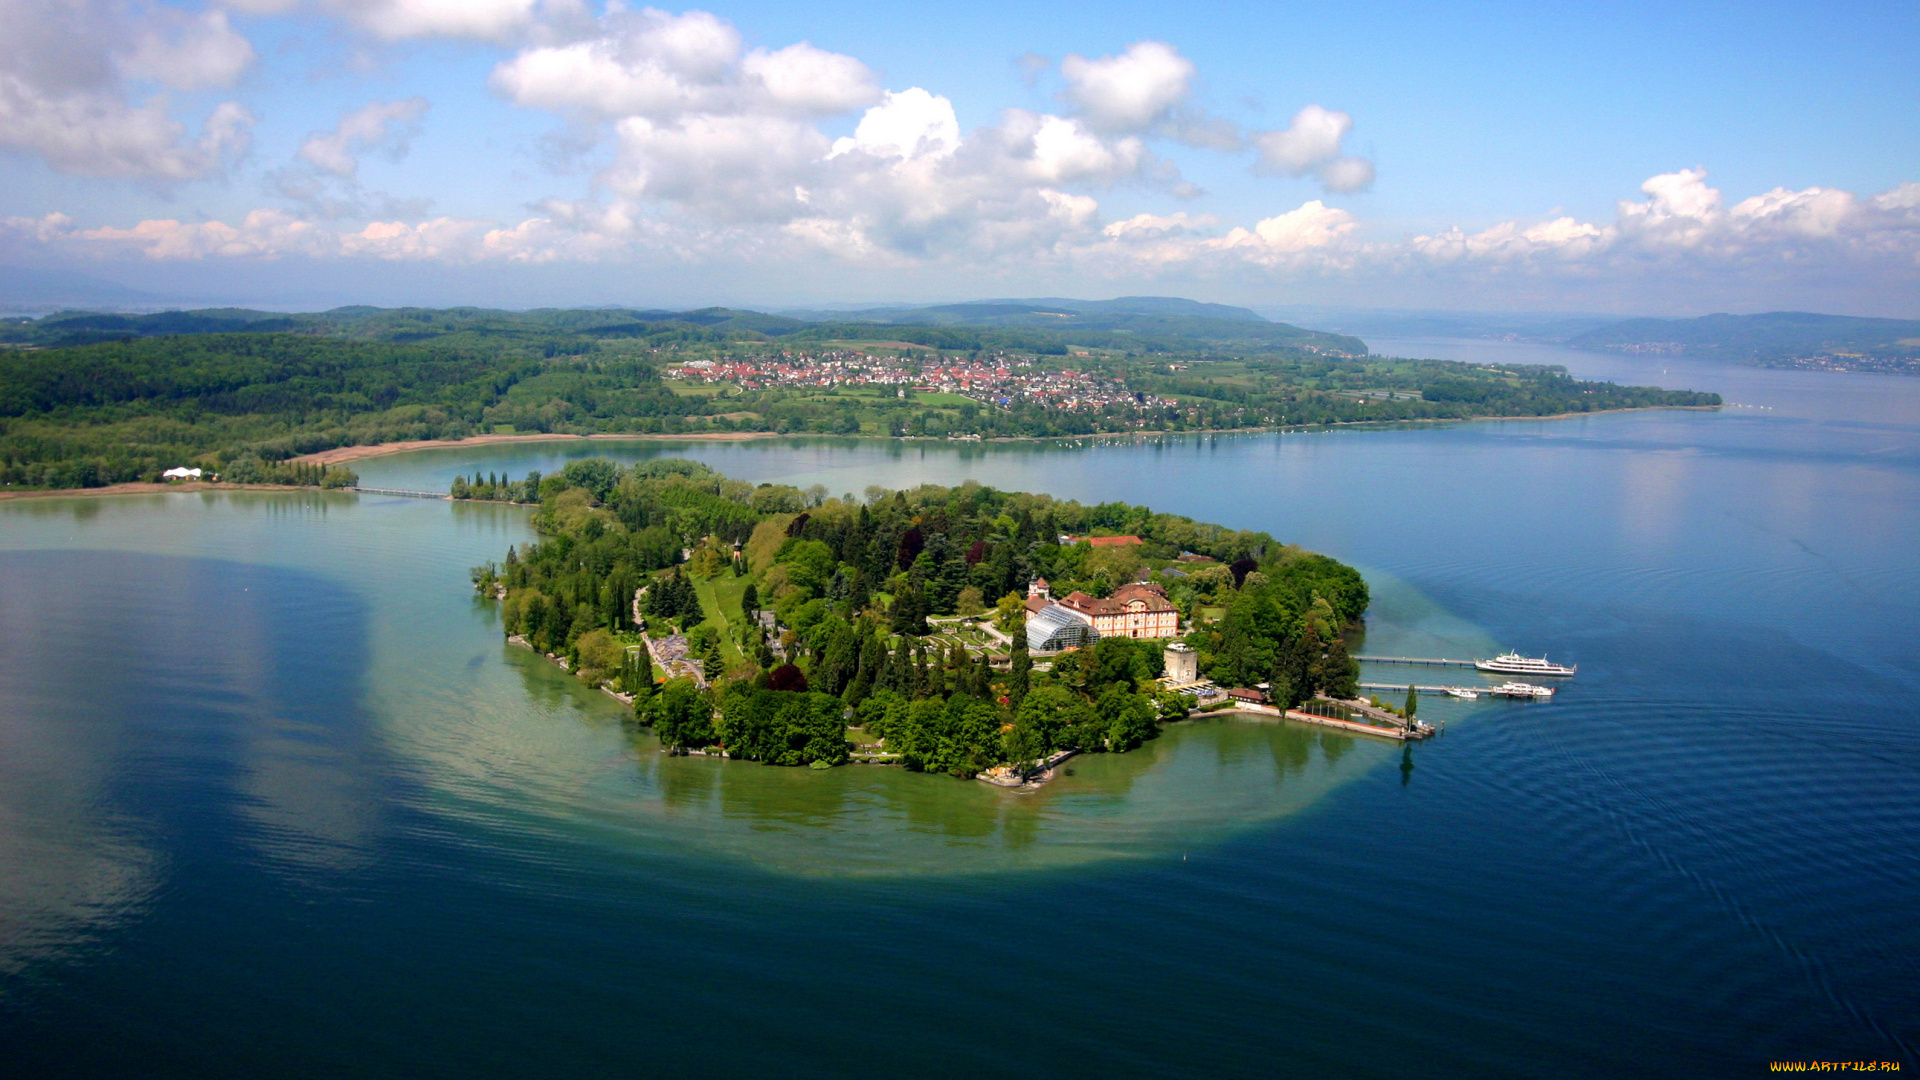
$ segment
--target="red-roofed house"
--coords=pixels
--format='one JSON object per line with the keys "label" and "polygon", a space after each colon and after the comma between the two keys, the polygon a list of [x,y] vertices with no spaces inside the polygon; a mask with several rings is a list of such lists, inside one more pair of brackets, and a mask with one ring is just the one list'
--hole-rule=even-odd
{"label": "red-roofed house", "polygon": [[1068,537],[1067,542],[1072,543],[1085,542],[1095,549],[1139,545],[1143,543],[1142,539],[1135,535],[1122,535],[1120,536],[1100,536]]}

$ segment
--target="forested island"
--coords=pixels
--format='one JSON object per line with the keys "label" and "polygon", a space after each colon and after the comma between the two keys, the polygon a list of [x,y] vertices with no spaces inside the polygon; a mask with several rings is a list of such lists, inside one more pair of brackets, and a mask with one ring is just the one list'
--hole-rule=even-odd
{"label": "forested island", "polygon": [[70,314],[0,321],[0,485],[58,489],[157,479],[169,467],[191,466],[244,482],[302,483],[285,462],[324,450],[408,441],[530,434],[707,436],[755,433],[930,437],[1027,438],[1579,413],[1628,408],[1716,405],[1719,395],[1575,380],[1560,368],[1377,357],[1358,339],[1290,327],[1216,305],[1138,297],[1142,313],[1004,312],[1009,305],[958,305],[934,311],[942,319],[975,318],[983,324],[811,321],[724,308],[682,312],[347,308],[313,315],[224,310],[141,315]]}
{"label": "forested island", "polygon": [[536,500],[536,542],[472,572],[477,591],[498,601],[505,635],[557,660],[585,683],[631,697],[635,723],[652,729],[669,752],[711,752],[771,764],[828,767],[859,759],[967,778],[1003,764],[1024,770],[1060,752],[1127,752],[1155,736],[1163,719],[1186,716],[1191,700],[1161,688],[1165,641],[1111,636],[1035,663],[1026,639],[1028,585],[1045,578],[1055,592],[1101,597],[1147,582],[1180,611],[1180,640],[1196,651],[1199,670],[1225,687],[1266,683],[1276,704],[1293,705],[1318,693],[1351,698],[1358,670],[1345,645],[1369,605],[1368,586],[1353,568],[1255,532],[1233,530],[1118,502],[1095,506],[972,485],[842,495],[734,480],[688,460],[656,460],[623,467],[604,459],[584,459],[554,476],[460,478],[470,497]]}

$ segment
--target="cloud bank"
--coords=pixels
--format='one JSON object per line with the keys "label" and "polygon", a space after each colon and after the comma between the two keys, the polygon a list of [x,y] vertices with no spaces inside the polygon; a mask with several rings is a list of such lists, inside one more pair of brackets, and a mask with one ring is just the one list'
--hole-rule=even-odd
{"label": "cloud bank", "polygon": [[[454,265],[583,263],[787,273],[929,273],[954,281],[1015,271],[1087,282],[1222,282],[1247,287],[1430,280],[1509,287],[1544,281],[1568,288],[1648,281],[1914,281],[1920,277],[1920,183],[1866,196],[1831,188],[1777,189],[1729,202],[1696,167],[1651,177],[1605,221],[1553,216],[1400,236],[1381,235],[1347,199],[1377,183],[1374,162],[1350,150],[1355,117],[1317,102],[1301,106],[1281,129],[1244,128],[1207,110],[1200,69],[1172,43],[1145,39],[1107,56],[1019,57],[1022,78],[1055,80],[1048,109],[1006,108],[967,130],[950,98],[927,86],[890,87],[867,62],[802,41],[760,47],[715,14],[607,6],[597,13],[571,0],[227,0],[235,12],[319,14],[373,43],[450,37],[493,52],[485,89],[511,108],[551,117],[595,164],[584,189],[530,199],[530,211],[506,220],[429,215],[428,204],[362,188],[359,169],[369,154],[399,161],[422,131],[431,105],[422,97],[372,101],[344,111],[334,128],[308,132],[291,159],[265,176],[274,204],[218,221],[165,218],[84,226],[60,212],[0,221],[5,242],[74,256],[158,261],[279,259],[433,261]],[[253,118],[239,103],[208,98],[237,85],[258,59],[226,13],[101,0],[0,0],[0,13],[17,32],[0,42],[0,144],[69,173],[171,184],[222,175],[247,148]],[[1325,197],[1276,201],[1271,213],[1234,222],[1206,212],[1114,213],[1108,207],[1146,197],[1188,207],[1203,194],[1174,163],[1208,155],[1281,186],[1305,179]],[[172,94],[199,94],[199,132],[174,110]]]}
{"label": "cloud bank", "polygon": [[158,4],[123,4],[102,0],[0,0],[0,148],[36,155],[57,171],[74,175],[179,182],[221,173],[249,144],[253,116],[235,101],[220,102],[205,111],[196,136],[174,113],[168,93],[230,88],[257,59],[249,41],[234,31],[225,12],[186,13]]}

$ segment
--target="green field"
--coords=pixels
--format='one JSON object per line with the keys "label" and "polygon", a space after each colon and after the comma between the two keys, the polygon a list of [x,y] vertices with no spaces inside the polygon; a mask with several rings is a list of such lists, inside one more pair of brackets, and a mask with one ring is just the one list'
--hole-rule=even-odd
{"label": "green field", "polygon": [[701,625],[712,625],[718,633],[722,655],[729,664],[746,661],[736,639],[738,622],[730,617],[741,614],[741,601],[748,579],[736,576],[729,570],[708,578],[693,577],[692,580],[706,618]]}
{"label": "green field", "polygon": [[959,394],[940,392],[910,392],[910,401],[923,406],[956,408],[965,405],[980,405],[977,400]]}

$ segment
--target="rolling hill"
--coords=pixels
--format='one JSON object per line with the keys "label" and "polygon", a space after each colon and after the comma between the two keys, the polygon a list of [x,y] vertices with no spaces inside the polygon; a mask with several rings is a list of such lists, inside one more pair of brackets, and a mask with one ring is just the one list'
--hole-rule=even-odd
{"label": "rolling hill", "polygon": [[1800,312],[1777,312],[1753,315],[1716,314],[1692,319],[1633,319],[1593,329],[1570,337],[1567,343],[1582,348],[1669,354],[1753,365],[1920,373],[1920,321],[1831,315]]}

